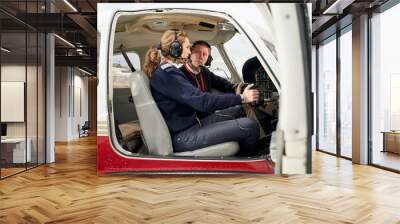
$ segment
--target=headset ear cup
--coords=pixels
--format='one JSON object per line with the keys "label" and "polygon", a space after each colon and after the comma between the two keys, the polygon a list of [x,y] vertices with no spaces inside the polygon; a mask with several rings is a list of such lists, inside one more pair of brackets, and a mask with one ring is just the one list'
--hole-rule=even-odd
{"label": "headset ear cup", "polygon": [[209,55],[205,64],[205,66],[210,66],[213,59],[211,55]]}
{"label": "headset ear cup", "polygon": [[174,40],[174,41],[170,46],[170,50],[169,55],[173,57],[174,58],[180,58],[182,53],[182,46],[179,42],[178,40]]}
{"label": "headset ear cup", "polygon": [[178,34],[175,30],[175,35],[174,40],[171,44],[169,50],[169,55],[176,59],[181,57],[181,56],[183,49],[181,44],[178,40]]}

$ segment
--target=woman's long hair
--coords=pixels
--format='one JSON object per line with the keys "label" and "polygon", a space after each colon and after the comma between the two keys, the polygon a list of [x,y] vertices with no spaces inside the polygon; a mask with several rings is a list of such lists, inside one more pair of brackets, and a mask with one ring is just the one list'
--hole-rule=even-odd
{"label": "woman's long hair", "polygon": [[184,42],[185,38],[189,38],[188,37],[187,33],[183,31],[178,31],[168,30],[163,33],[163,34],[160,40],[159,50],[156,46],[152,46],[150,47],[145,56],[145,60],[143,66],[143,70],[146,75],[147,75],[150,79],[154,71],[160,63],[161,61],[161,56],[159,51],[160,50],[163,56],[172,59],[168,54],[171,43],[175,40],[175,32],[179,42],[182,44]]}

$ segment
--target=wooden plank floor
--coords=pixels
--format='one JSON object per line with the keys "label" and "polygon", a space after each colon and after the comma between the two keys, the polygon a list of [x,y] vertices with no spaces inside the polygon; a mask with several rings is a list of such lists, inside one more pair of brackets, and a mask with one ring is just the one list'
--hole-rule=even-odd
{"label": "wooden plank floor", "polygon": [[0,181],[0,223],[211,223],[375,223],[400,223],[400,175],[368,166],[352,165],[350,161],[339,159],[316,151],[313,155],[313,175],[295,175],[290,177],[246,175],[222,176],[111,176],[97,177],[96,172],[96,153],[95,138],[90,137],[67,144],[57,144],[56,163],[40,167]]}
{"label": "wooden plank floor", "polygon": [[1,170],[1,176],[2,178],[5,177],[15,174],[19,172],[25,171],[25,167],[21,168],[8,168],[8,167],[6,168],[2,167]]}
{"label": "wooden plank floor", "polygon": [[378,150],[375,149],[373,156],[373,160],[374,164],[375,164],[387,167],[398,170],[400,170],[400,154],[393,153],[389,152],[382,152]]}

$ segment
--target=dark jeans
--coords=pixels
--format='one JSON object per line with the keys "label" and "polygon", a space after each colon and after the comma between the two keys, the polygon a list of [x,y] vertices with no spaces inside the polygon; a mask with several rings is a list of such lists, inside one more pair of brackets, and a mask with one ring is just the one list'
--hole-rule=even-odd
{"label": "dark jeans", "polygon": [[256,152],[259,136],[259,128],[258,123],[254,120],[247,118],[241,106],[236,106],[223,110],[217,111],[210,115],[200,120],[201,125],[197,124],[175,135],[173,138],[174,151],[177,152],[191,151],[213,145],[231,141],[239,141],[240,149],[238,156],[247,156],[252,155]]}

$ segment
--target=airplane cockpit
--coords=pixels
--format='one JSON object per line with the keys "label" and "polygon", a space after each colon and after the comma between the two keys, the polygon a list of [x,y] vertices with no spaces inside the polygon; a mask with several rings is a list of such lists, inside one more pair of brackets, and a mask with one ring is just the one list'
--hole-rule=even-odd
{"label": "airplane cockpit", "polygon": [[[133,71],[141,71],[145,53],[149,47],[157,44],[162,33],[166,30],[182,30],[187,32],[192,42],[199,40],[207,41],[211,46],[211,54],[214,60],[208,67],[211,72],[233,83],[255,84],[261,95],[260,100],[252,105],[269,142],[278,122],[279,86],[271,77],[276,79],[270,65],[266,66],[265,62],[261,64],[260,56],[248,35],[237,26],[233,20],[217,14],[192,11],[190,12],[184,10],[180,13],[172,13],[162,10],[155,12],[132,15],[121,15],[116,22],[113,47],[112,64],[112,80],[114,127],[117,139],[122,150],[135,154],[146,155],[150,154],[143,137],[139,118],[137,114],[129,83],[129,77]],[[256,156],[265,155],[267,149],[260,149]],[[269,49],[273,49],[273,45],[268,43]]]}

